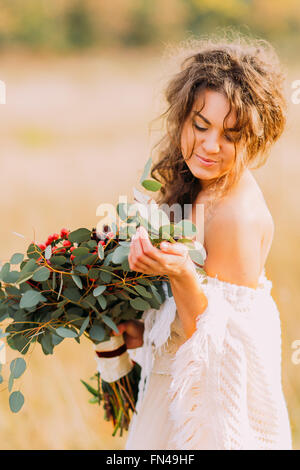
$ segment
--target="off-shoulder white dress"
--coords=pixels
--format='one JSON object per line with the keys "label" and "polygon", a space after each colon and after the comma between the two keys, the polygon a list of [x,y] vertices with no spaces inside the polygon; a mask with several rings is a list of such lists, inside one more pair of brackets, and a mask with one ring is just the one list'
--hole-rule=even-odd
{"label": "off-shoulder white dress", "polygon": [[263,269],[257,289],[237,285],[199,274],[199,280],[208,299],[208,308],[197,317],[197,329],[189,339],[185,336],[173,297],[169,297],[165,286],[166,299],[159,310],[151,309],[144,312],[143,317],[145,326],[143,347],[131,351],[131,356],[143,366],[136,409],[131,421],[125,449],[179,450],[256,449],[292,449],[291,433],[288,414],[281,381],[281,330],[279,312],[271,294],[272,282],[267,279]]}

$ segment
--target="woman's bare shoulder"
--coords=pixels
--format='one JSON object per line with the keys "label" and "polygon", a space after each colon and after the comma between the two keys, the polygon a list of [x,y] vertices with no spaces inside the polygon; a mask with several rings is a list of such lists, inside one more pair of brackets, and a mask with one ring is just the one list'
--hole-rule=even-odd
{"label": "woman's bare shoulder", "polygon": [[207,258],[205,268],[209,275],[214,275],[218,273],[220,278],[229,282],[251,286],[255,286],[265,260],[272,241],[274,226],[273,219],[264,200],[249,194],[241,194],[237,197],[228,198],[219,204],[208,226],[205,231],[205,244],[207,251]]}

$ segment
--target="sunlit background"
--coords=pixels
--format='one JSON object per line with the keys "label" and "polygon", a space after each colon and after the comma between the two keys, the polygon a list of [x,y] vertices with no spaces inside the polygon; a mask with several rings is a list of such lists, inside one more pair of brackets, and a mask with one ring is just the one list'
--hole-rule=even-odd
{"label": "sunlit background", "polygon": [[[162,110],[162,88],[169,75],[163,55],[168,45],[174,45],[192,35],[210,34],[220,27],[230,27],[270,40],[277,50],[287,71],[286,91],[289,104],[289,119],[285,134],[274,148],[266,165],[253,173],[262,189],[275,222],[275,237],[266,267],[267,275],[273,282],[272,293],[281,313],[283,353],[282,364],[283,384],[291,422],[295,449],[300,449],[300,366],[292,363],[292,341],[300,339],[299,248],[299,187],[300,169],[298,140],[300,125],[300,106],[292,103],[292,83],[300,78],[300,9],[298,0],[161,0],[50,0],[0,0],[0,77],[7,85],[7,104],[0,106],[1,119],[0,260],[5,263],[14,252],[24,251],[31,240],[42,242],[51,234],[63,228],[93,227],[97,224],[96,209],[100,203],[117,203],[119,195],[126,195],[130,199],[154,144],[160,136],[160,127],[150,127],[150,123]],[[88,394],[79,381],[94,375],[96,365],[91,343],[83,341],[80,346],[72,340],[65,340],[55,351],[55,356],[44,356],[38,343],[31,355],[25,355],[29,366],[19,382],[26,404],[18,415],[9,411],[7,381],[0,384],[0,449],[124,449],[126,436],[111,438],[112,426],[104,421],[101,409],[88,403]],[[3,376],[7,379],[9,372],[6,365]],[[24,235],[24,239],[12,232]],[[8,359],[14,356],[10,350]]]}

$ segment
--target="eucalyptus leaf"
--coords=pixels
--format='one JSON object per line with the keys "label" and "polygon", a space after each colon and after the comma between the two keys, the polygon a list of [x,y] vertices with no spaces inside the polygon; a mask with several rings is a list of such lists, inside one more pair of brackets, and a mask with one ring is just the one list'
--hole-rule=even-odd
{"label": "eucalyptus leaf", "polygon": [[74,331],[68,328],[62,327],[60,327],[56,329],[56,334],[64,338],[74,338],[79,335]]}
{"label": "eucalyptus leaf", "polygon": [[155,180],[151,180],[147,179],[141,183],[144,188],[150,191],[155,192],[159,190],[162,186],[163,185],[159,182]]}
{"label": "eucalyptus leaf", "polygon": [[91,231],[85,228],[80,228],[76,230],[69,233],[68,238],[70,242],[75,243],[80,243],[85,241],[89,241],[91,237]]}
{"label": "eucalyptus leaf", "polygon": [[151,169],[152,162],[152,158],[150,156],[146,163],[144,167],[142,175],[140,179],[140,183],[142,184],[148,177]]}
{"label": "eucalyptus leaf", "polygon": [[100,342],[104,339],[105,335],[105,331],[103,327],[100,325],[93,325],[89,332],[90,338]]}
{"label": "eucalyptus leaf", "polygon": [[79,276],[73,274],[72,277],[73,280],[79,289],[82,289],[83,287],[81,279]]}
{"label": "eucalyptus leaf", "polygon": [[105,297],[102,295],[98,295],[97,298],[97,300],[99,304],[103,311],[105,309],[107,305],[107,301]]}
{"label": "eucalyptus leaf", "polygon": [[106,286],[102,285],[97,287],[93,290],[93,295],[96,297],[103,293],[106,289]]}
{"label": "eucalyptus leaf", "polygon": [[34,273],[32,278],[34,281],[41,282],[48,280],[50,276],[50,271],[46,266],[42,267],[36,271]]}
{"label": "eucalyptus leaf", "polygon": [[89,324],[89,316],[87,316],[84,320],[81,326],[78,336],[80,337],[84,332]]}
{"label": "eucalyptus leaf", "polygon": [[152,298],[152,294],[146,290],[146,288],[140,285],[135,285],[134,287],[135,289],[138,293],[139,294],[144,297],[148,298]]}
{"label": "eucalyptus leaf", "polygon": [[129,247],[119,246],[114,250],[114,252],[112,258],[112,262],[115,264],[120,264],[128,258],[129,251],[130,251]]}
{"label": "eucalyptus leaf", "polygon": [[22,407],[24,403],[24,398],[23,394],[19,391],[15,391],[10,394],[9,401],[10,408],[12,412],[17,413]]}
{"label": "eucalyptus leaf", "polygon": [[27,308],[35,307],[38,303],[43,302],[47,300],[40,292],[33,290],[29,290],[23,294],[20,303],[20,308]]}
{"label": "eucalyptus leaf", "polygon": [[113,330],[117,333],[119,333],[119,331],[116,325],[112,319],[108,316],[104,314],[102,314],[101,317],[102,321]]}
{"label": "eucalyptus leaf", "polygon": [[20,264],[23,260],[24,259],[24,255],[20,253],[16,253],[13,255],[12,256],[10,260],[10,263],[14,265]]}
{"label": "eucalyptus leaf", "polygon": [[151,307],[148,302],[140,298],[134,298],[136,299],[131,299],[130,302],[131,305],[134,309],[144,311],[150,309]]}
{"label": "eucalyptus leaf", "polygon": [[101,271],[100,273],[100,277],[101,279],[104,283],[108,283],[111,282],[112,276],[110,272],[105,271]]}
{"label": "eucalyptus leaf", "polygon": [[16,379],[19,378],[24,372],[26,369],[26,361],[22,358],[16,358],[18,359],[14,359],[10,364],[10,368],[11,374],[15,380]]}

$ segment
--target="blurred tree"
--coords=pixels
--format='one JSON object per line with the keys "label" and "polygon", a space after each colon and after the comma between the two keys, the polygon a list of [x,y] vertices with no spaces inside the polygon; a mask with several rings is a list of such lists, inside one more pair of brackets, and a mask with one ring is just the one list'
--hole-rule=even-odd
{"label": "blurred tree", "polygon": [[85,3],[81,0],[77,0],[69,7],[65,14],[65,21],[66,35],[67,41],[71,46],[81,48],[87,47],[92,45],[94,39],[93,24],[87,7]]}

